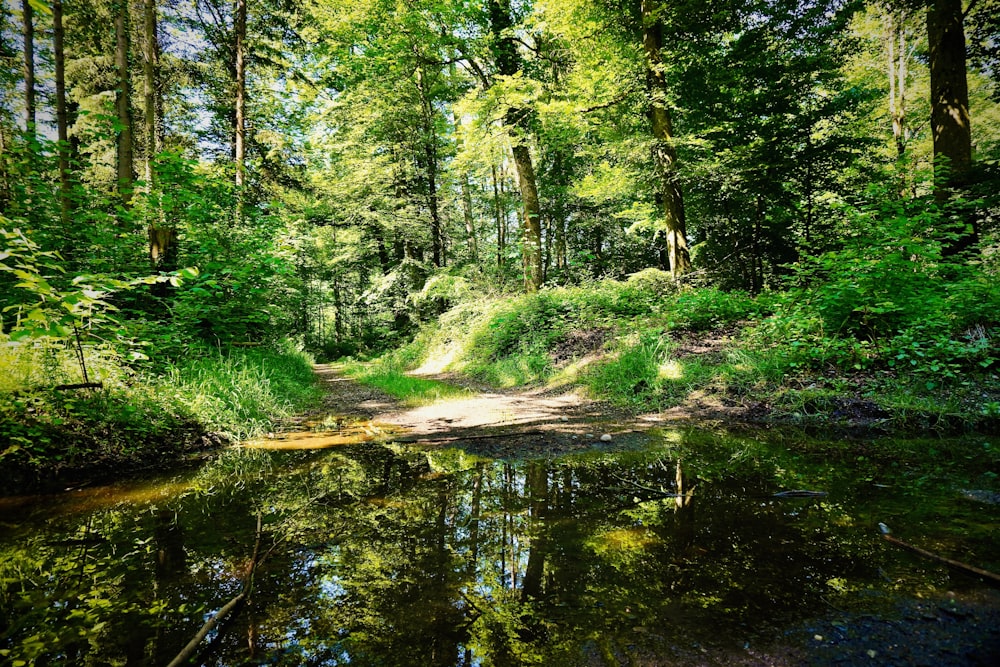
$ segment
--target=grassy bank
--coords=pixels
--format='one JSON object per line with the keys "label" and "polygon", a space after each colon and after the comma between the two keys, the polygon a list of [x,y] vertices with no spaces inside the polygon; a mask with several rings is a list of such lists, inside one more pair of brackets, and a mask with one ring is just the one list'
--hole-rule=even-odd
{"label": "grassy bank", "polygon": [[547,289],[531,295],[480,298],[459,304],[425,327],[410,344],[380,359],[375,368],[460,372],[497,387],[539,385],[583,387],[593,396],[639,412],[714,405],[750,421],[805,424],[846,424],[909,431],[997,430],[1000,413],[999,295],[994,274],[979,266],[975,272],[953,274],[951,282],[909,274],[906,283],[871,284],[862,292],[852,283],[797,288],[756,297],[706,288],[678,288],[665,273],[649,269],[623,281],[603,281],[585,286]]}
{"label": "grassy bank", "polygon": [[30,488],[64,476],[98,476],[151,467],[176,460],[180,455],[228,441],[256,436],[272,428],[275,422],[314,405],[321,396],[311,369],[311,358],[291,348],[220,351],[208,348],[193,350],[185,360],[152,369],[128,365],[110,349],[87,348],[85,358],[89,381],[100,383],[100,388],[56,390],[55,386],[80,383],[79,363],[66,349],[7,344],[0,346],[0,365],[4,370],[0,393],[0,471],[9,488]]}

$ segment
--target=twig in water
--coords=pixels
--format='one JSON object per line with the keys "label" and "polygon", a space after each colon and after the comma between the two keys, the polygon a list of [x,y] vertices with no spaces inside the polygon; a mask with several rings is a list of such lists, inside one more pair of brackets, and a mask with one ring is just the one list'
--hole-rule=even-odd
{"label": "twig in water", "polygon": [[946,564],[959,569],[972,573],[996,583],[1000,583],[1000,576],[992,572],[958,561],[944,557],[910,544],[891,535],[891,531],[887,525],[883,523],[879,523],[879,527],[883,536],[887,541],[912,551],[926,557]]}
{"label": "twig in water", "polygon": [[258,559],[262,535],[262,514],[258,511],[257,520],[255,544],[249,570],[244,579],[241,592],[229,601],[210,618],[204,624],[192,639],[166,667],[179,667],[187,663],[194,655],[199,645],[213,628],[224,618],[248,598],[252,590],[254,572],[258,564]]}

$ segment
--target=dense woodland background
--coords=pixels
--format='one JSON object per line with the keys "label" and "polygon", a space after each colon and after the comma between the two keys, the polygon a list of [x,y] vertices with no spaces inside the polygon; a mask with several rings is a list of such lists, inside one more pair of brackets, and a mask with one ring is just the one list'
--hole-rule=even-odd
{"label": "dense woodland background", "polygon": [[[932,386],[971,371],[995,371],[1000,133],[1000,5],[994,0],[794,1],[782,0],[156,0],[61,2],[7,0],[0,14],[0,206],[5,249],[0,256],[3,336],[8,367],[28,355],[36,366],[58,365],[37,346],[55,346],[75,355],[83,382],[97,352],[129,368],[163,370],[206,349],[293,341],[322,358],[377,353],[402,343],[456,304],[579,285],[597,300],[614,278],[656,297],[609,313],[672,312],[676,318],[709,308],[705,326],[753,320],[764,347],[782,345],[783,370],[834,363],[856,371],[907,364]],[[493,323],[494,339],[547,330],[586,311],[587,295],[553,305],[550,296],[517,328]],[[47,384],[26,370],[6,391]],[[494,361],[518,347],[515,339],[489,348]],[[564,326],[548,341],[572,339]]]}

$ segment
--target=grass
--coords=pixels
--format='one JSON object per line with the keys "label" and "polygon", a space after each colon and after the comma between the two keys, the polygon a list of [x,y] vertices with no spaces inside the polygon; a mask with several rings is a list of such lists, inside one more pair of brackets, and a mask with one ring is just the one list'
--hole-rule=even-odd
{"label": "grass", "polygon": [[208,431],[220,432],[232,439],[252,438],[271,429],[277,421],[317,404],[322,394],[311,371],[311,358],[293,349],[236,350],[224,355],[215,350],[191,350],[190,358],[157,376],[125,365],[111,351],[91,349],[87,352],[91,378],[104,382],[100,390],[54,391],[54,384],[81,381],[72,375],[72,359],[66,349],[0,345],[5,382],[0,393],[0,470],[7,476],[44,477],[59,468],[98,464],[136,466],[178,454]]}
{"label": "grass", "polygon": [[[457,305],[420,331],[413,341],[375,362],[395,370],[380,381],[383,389],[402,397],[428,395],[433,400],[434,388],[402,387],[404,371],[419,368],[462,373],[497,387],[547,386],[583,386],[595,397],[635,411],[660,410],[685,403],[694,395],[768,408],[775,419],[792,423],[860,418],[858,410],[887,411],[892,416],[877,423],[907,429],[997,429],[1000,421],[1000,392],[998,382],[1000,322],[979,319],[974,337],[963,329],[947,331],[940,326],[910,327],[878,338],[824,329],[810,305],[782,294],[765,294],[755,299],[745,294],[678,287],[668,277],[649,269],[624,282],[606,280],[582,286],[546,288],[534,294],[483,296]],[[707,354],[682,350],[688,340],[696,347],[710,341]],[[956,323],[969,319],[958,311],[950,316]],[[730,341],[722,346],[710,339],[726,336]]]}
{"label": "grass", "polygon": [[158,383],[164,393],[172,395],[174,402],[186,406],[194,418],[210,430],[223,432],[236,439],[252,438],[270,430],[276,421],[292,416],[315,404],[322,395],[312,374],[312,359],[296,350],[235,350],[225,355],[216,353],[171,367]]}
{"label": "grass", "polygon": [[407,405],[413,407],[430,404],[442,400],[470,396],[469,390],[441,381],[408,375],[397,367],[387,363],[376,363],[371,365],[357,364],[347,367],[348,374],[364,384],[377,388],[401,400]]}

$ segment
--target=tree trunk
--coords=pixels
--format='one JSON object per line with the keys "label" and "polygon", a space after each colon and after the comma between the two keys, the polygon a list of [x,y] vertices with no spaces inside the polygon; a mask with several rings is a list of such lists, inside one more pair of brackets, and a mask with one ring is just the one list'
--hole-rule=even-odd
{"label": "tree trunk", "polygon": [[467,238],[467,243],[470,259],[474,262],[478,262],[478,250],[473,212],[473,208],[471,192],[469,181],[468,173],[464,173],[461,182],[462,195],[463,215]]}
{"label": "tree trunk", "polygon": [[[537,291],[543,280],[541,225],[541,213],[536,178],[529,149],[526,141],[528,133],[526,125],[529,109],[510,107],[504,117],[504,124],[516,136],[511,137],[513,155],[524,211],[523,251],[524,255],[524,289],[529,292]],[[489,0],[490,27],[494,38],[493,51],[497,74],[504,76],[514,76],[523,68],[516,44],[509,35],[513,25],[510,0]]]}
{"label": "tree trunk", "polygon": [[157,99],[158,86],[157,81],[159,60],[158,27],[156,0],[144,0],[143,10],[145,39],[143,64],[144,84],[144,125],[146,144],[145,177],[148,192],[153,190],[155,176],[153,166],[156,155],[162,151],[162,138],[157,117],[159,105]]}
{"label": "tree trunk", "polygon": [[527,293],[536,291],[541,287],[543,278],[541,225],[540,221],[541,211],[535,176],[529,149],[526,145],[520,144],[512,147],[513,156],[524,207],[524,226],[523,249],[525,264],[524,286]]}
{"label": "tree trunk", "polygon": [[245,60],[247,11],[246,0],[236,0],[235,33],[234,64],[235,77],[234,128],[234,135],[233,154],[235,166],[235,184],[241,188],[245,183],[245,142],[246,112],[245,108],[246,80]]}
{"label": "tree trunk", "polygon": [[886,37],[888,57],[889,109],[897,158],[902,158],[905,153],[907,138],[905,96],[907,77],[907,56],[906,37],[904,25],[905,15],[896,16],[891,11],[886,19],[887,25]]}
{"label": "tree trunk", "polygon": [[504,264],[504,258],[506,239],[506,226],[505,221],[506,217],[501,197],[501,184],[496,165],[491,165],[494,196],[494,212],[496,225],[497,243],[497,251],[496,258],[498,268],[502,268]]}
{"label": "tree trunk", "polygon": [[656,13],[658,3],[654,0],[641,0],[641,9],[643,33],[643,45],[647,63],[647,87],[650,100],[649,113],[653,138],[653,156],[661,186],[661,194],[664,211],[664,226],[671,274],[676,278],[690,271],[691,265],[687,242],[685,217],[682,193],[676,170],[677,155],[673,140],[672,120],[667,105],[667,86],[661,57],[662,41],[662,29]]}
{"label": "tree trunk", "polygon": [[[162,151],[162,139],[158,117],[158,61],[159,55],[156,0],[144,0],[143,8],[144,24],[144,55],[143,62],[144,84],[144,127],[146,143],[145,168],[146,191],[151,196],[155,191],[155,173],[154,166],[155,156]],[[156,210],[151,211],[148,222],[149,253],[153,271],[168,271],[176,269],[176,230],[162,219],[160,207],[155,206]],[[157,284],[162,294],[167,288],[167,283]]]}
{"label": "tree trunk", "polygon": [[436,129],[434,125],[434,113],[429,94],[425,86],[425,75],[422,69],[417,69],[416,74],[417,87],[420,97],[423,127],[423,145],[426,163],[425,170],[427,182],[427,204],[430,216],[431,228],[432,261],[435,267],[443,267],[443,238],[437,189],[437,170],[438,162]]}
{"label": "tree trunk", "polygon": [[[953,193],[967,187],[972,160],[971,133],[966,62],[966,46],[964,32],[964,19],[961,0],[932,0],[928,6],[927,21],[931,98],[931,118],[935,167],[947,170],[944,179],[936,179],[935,195],[939,201],[944,201]],[[977,219],[971,215],[968,228],[957,239],[946,246],[945,253],[949,255],[957,254],[975,244],[978,238]]]}
{"label": "tree trunk", "polygon": [[64,228],[68,228],[71,210],[71,194],[68,125],[69,124],[65,85],[65,60],[62,0],[54,0],[52,8],[53,18],[53,49],[56,103],[56,116],[57,126],[60,205],[61,219]]}
{"label": "tree trunk", "polygon": [[25,128],[29,136],[33,138],[35,134],[36,118],[35,85],[34,46],[33,10],[28,0],[22,0],[24,73],[26,122]]}
{"label": "tree trunk", "polygon": [[116,94],[116,113],[119,125],[117,141],[117,186],[119,195],[125,207],[130,205],[134,183],[133,135],[132,128],[131,97],[131,83],[128,59],[129,54],[128,5],[127,0],[119,0],[115,8],[114,26],[116,38],[115,64],[118,83]]}
{"label": "tree trunk", "polygon": [[971,162],[971,135],[966,63],[966,47],[964,33],[964,22],[961,0],[932,0],[928,8],[927,18],[930,68],[931,106],[934,156],[936,165],[942,157],[947,158],[949,170],[948,184],[952,186],[964,185]]}

